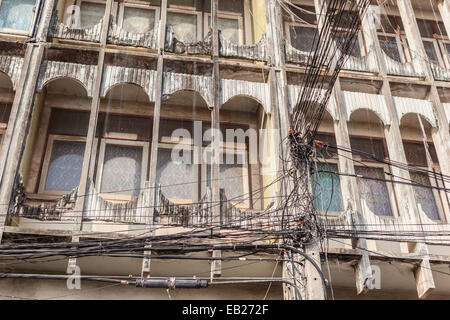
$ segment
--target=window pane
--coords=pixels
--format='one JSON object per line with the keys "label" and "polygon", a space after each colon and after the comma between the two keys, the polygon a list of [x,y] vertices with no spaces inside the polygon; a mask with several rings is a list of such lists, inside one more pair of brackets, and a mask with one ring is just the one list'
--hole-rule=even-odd
{"label": "window pane", "polygon": [[172,12],[168,12],[167,17],[168,24],[172,26],[175,34],[178,40],[185,43],[193,43],[197,41],[197,16],[193,14],[178,13]]}
{"label": "window pane", "polygon": [[96,3],[88,2],[83,1],[80,8],[81,14],[80,20],[81,28],[85,28],[93,26],[97,24],[103,18],[105,11],[105,4]]}
{"label": "window pane", "polygon": [[423,41],[424,47],[429,60],[433,62],[434,63],[439,65],[439,62],[435,47],[433,42],[427,41]]}
{"label": "window pane", "polygon": [[192,192],[198,188],[197,179],[194,180],[193,174],[192,155],[191,151],[180,150],[179,157],[188,156],[187,160],[183,164],[183,161],[172,161],[172,149],[167,149],[159,148],[158,151],[157,170],[156,177],[156,184],[162,186],[162,192],[167,198],[188,199],[192,199],[194,193]]}
{"label": "window pane", "polygon": [[103,136],[109,136],[115,133],[132,135],[131,139],[135,139],[149,141],[151,133],[152,125],[152,120],[149,118],[127,116],[121,115],[116,115],[104,114],[104,132]]}
{"label": "window pane", "polygon": [[[352,39],[352,41],[350,49],[350,55],[354,56],[355,57],[361,57],[361,49],[357,35],[356,37]],[[343,46],[347,40],[347,36],[345,35],[345,31],[339,31],[338,33],[337,31],[333,39],[340,50],[343,51]]]}
{"label": "window pane", "polygon": [[131,195],[137,195],[140,193],[141,183],[142,161],[143,152],[142,147],[117,145],[107,144],[105,150],[104,161],[101,184],[101,192],[112,192]]}
{"label": "window pane", "polygon": [[314,51],[317,47],[317,35],[315,39],[315,35],[316,29],[314,28],[303,27],[297,26],[291,26],[289,30],[290,34],[291,41],[291,45],[299,50],[307,52]]}
{"label": "window pane", "polygon": [[[243,5],[242,0],[218,0],[218,5],[219,11],[226,12],[240,13],[241,15],[243,12]],[[208,1],[204,1],[205,12],[211,12],[211,0],[206,0]]]}
{"label": "window pane", "polygon": [[427,166],[427,161],[426,156],[425,149],[423,144],[419,143],[404,142],[403,145],[404,145],[405,155],[408,163],[411,164],[418,165]]}
{"label": "window pane", "polygon": [[431,24],[430,21],[421,20],[417,20],[417,22],[420,34],[423,37],[433,37],[434,32]]}
{"label": "window pane", "polygon": [[243,171],[242,164],[238,164],[220,164],[219,181],[220,187],[225,190],[225,194],[228,200],[235,201],[239,201],[249,196],[244,194],[243,181]]}
{"label": "window pane", "polygon": [[54,190],[69,191],[77,187],[80,180],[85,146],[85,142],[58,141],[54,141],[52,151],[45,188],[47,190]]}
{"label": "window pane", "polygon": [[401,62],[401,59],[396,39],[395,37],[391,36],[378,35],[378,36],[382,50],[392,59],[398,62]]}
{"label": "window pane", "polygon": [[384,32],[385,33],[396,33],[398,27],[400,27],[401,32],[403,30],[403,26],[401,20],[402,19],[398,17],[382,15],[380,21],[381,19],[381,28],[377,30]]}
{"label": "window pane", "polygon": [[176,7],[185,7],[196,8],[197,10],[201,10],[202,5],[202,1],[200,0],[168,0],[168,6],[171,7],[175,6]]}
{"label": "window pane", "polygon": [[362,138],[350,137],[351,150],[361,151],[365,153],[370,154],[368,155],[354,153],[357,155],[360,155],[362,159],[373,160],[369,155],[370,155],[379,159],[384,159],[386,156],[384,148],[383,141],[382,140],[366,138]]}
{"label": "window pane", "polygon": [[70,111],[59,109],[53,109],[52,111],[49,130],[49,133],[53,134],[68,135],[83,136],[87,136],[87,134],[89,123],[89,118],[90,114],[87,112],[82,112]]}
{"label": "window pane", "polygon": [[[239,24],[238,20],[234,19],[220,18],[218,20],[218,27],[221,32],[222,37],[225,39],[236,44],[239,44]],[[210,22],[210,18],[209,16],[209,20]]]}
{"label": "window pane", "polygon": [[[322,134],[318,133],[317,135],[316,133],[315,139],[323,142],[330,145],[336,145],[336,140],[334,135],[326,134]],[[332,148],[324,148],[321,150],[321,154],[318,155],[321,156],[328,159],[328,158],[337,157],[336,152],[336,150]]]}
{"label": "window pane", "polygon": [[0,122],[2,123],[6,123],[6,125],[9,121],[9,118],[11,110],[12,105],[10,104],[0,103]]}
{"label": "window pane", "polygon": [[292,22],[297,20],[297,16],[302,22],[309,24],[317,24],[315,10],[315,8],[310,6],[297,5],[296,3],[295,7],[293,6],[289,6],[289,8],[295,16],[285,13],[284,19],[287,21],[292,21]]}
{"label": "window pane", "polygon": [[140,33],[144,33],[153,29],[155,20],[155,10],[143,9],[142,8],[124,7],[123,28],[129,32]]}
{"label": "window pane", "polygon": [[[389,197],[389,193],[385,182],[383,181],[371,180],[363,178],[358,178],[357,180],[361,199],[365,200],[366,204],[370,211],[377,215],[389,216],[393,215],[390,203]],[[374,178],[385,179],[384,173],[383,169],[379,168],[372,168],[357,166],[355,166],[355,174]]]}
{"label": "window pane", "polygon": [[[435,220],[439,220],[440,218],[438,210],[432,189],[418,186],[413,186],[416,202],[430,219]],[[431,186],[431,184],[428,176],[426,173],[416,172],[410,171],[410,176],[413,183],[422,184],[422,185]]]}
{"label": "window pane", "polygon": [[0,28],[6,28],[20,30],[30,30],[34,14],[33,10],[36,0],[2,0],[0,10]]}
{"label": "window pane", "polygon": [[[342,204],[340,187],[339,176],[331,173],[323,172],[316,172],[313,177],[314,181],[313,185],[314,203],[314,207],[318,210],[324,210],[335,211],[339,212],[343,210],[342,208]],[[331,164],[317,164],[317,170],[337,172],[337,165]]]}
{"label": "window pane", "polygon": [[445,47],[448,59],[450,60],[450,43],[445,43]]}

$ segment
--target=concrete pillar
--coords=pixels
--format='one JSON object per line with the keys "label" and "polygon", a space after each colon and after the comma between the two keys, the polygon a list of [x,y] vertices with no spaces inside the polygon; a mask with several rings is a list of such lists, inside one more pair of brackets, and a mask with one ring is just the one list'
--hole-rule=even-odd
{"label": "concrete pillar", "polygon": [[46,37],[55,3],[55,0],[49,0],[44,3],[37,28],[36,43],[31,43],[27,44],[22,71],[18,83],[11,111],[10,119],[4,140],[4,143],[0,151],[0,206],[2,214],[0,216],[0,243],[2,238],[10,201],[12,195],[17,172],[20,164],[20,160],[24,149],[35,98],[35,92],[36,86],[39,76],[40,68],[44,55],[45,49]]}
{"label": "concrete pillar", "polygon": [[[107,0],[105,8],[105,15],[106,19],[103,20],[102,29],[100,40],[100,49],[98,55],[97,68],[97,72],[93,88],[89,125],[86,140],[86,144],[79,186],[78,187],[78,194],[85,195],[88,189],[88,182],[93,183],[94,168],[90,166],[91,160],[95,145],[94,141],[100,104],[100,95],[103,72],[104,67],[105,51],[110,22],[111,12],[113,4],[113,0]],[[74,211],[75,222],[73,230],[76,234],[82,229],[82,221],[85,202],[85,197],[78,197],[75,204]],[[76,265],[76,258],[70,258],[68,264],[67,273],[71,275]],[[72,242],[78,242],[80,236],[76,235],[72,237]]]}
{"label": "concrete pillar", "polygon": [[446,30],[447,34],[450,34],[450,0],[442,0],[438,1],[438,9],[439,11]]}

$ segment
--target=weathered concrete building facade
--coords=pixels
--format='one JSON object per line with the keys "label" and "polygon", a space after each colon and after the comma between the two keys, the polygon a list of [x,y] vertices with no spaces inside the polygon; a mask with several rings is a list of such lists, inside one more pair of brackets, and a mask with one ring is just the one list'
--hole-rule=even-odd
{"label": "weathered concrete building facade", "polygon": [[[220,238],[201,239],[204,244],[272,243],[260,236],[260,231],[275,228],[277,218],[268,213],[284,195],[276,183],[282,171],[283,141],[289,130],[289,118],[296,104],[309,53],[314,47],[314,35],[323,1],[227,0],[0,0],[0,208],[0,238],[2,245],[35,242],[78,242],[103,239],[126,239],[143,235],[173,236],[216,225]],[[450,200],[450,182],[444,178],[450,174],[450,0],[393,0],[379,7],[377,1],[362,20],[357,42],[338,79],[319,130],[319,140],[344,147],[333,154],[325,150],[321,157],[340,175],[316,174],[315,206],[330,235],[315,254],[328,280],[328,296],[338,299],[383,299],[450,298]],[[227,280],[284,279],[302,282],[304,299],[322,299],[321,283],[302,260],[297,275],[288,261],[279,258],[279,252],[259,250],[242,259],[236,250],[213,250],[191,254],[196,260],[95,256],[46,260],[39,263],[0,261],[1,273],[28,274],[70,274],[77,268],[88,276],[205,278]],[[200,289],[147,289],[122,286],[104,287],[96,282],[82,282],[81,290],[69,290],[65,280],[0,279],[0,297],[150,299],[189,298],[234,299],[295,299],[289,284],[246,283]],[[227,129],[257,132],[255,142],[226,140]],[[400,169],[389,161],[429,170],[432,174]],[[387,162],[349,153],[344,148],[363,151]],[[252,148],[256,147],[259,158],[250,162]],[[174,153],[187,161],[173,162]],[[207,161],[215,156],[223,160],[218,163]],[[415,183],[392,183],[388,180],[411,181]],[[211,132],[222,132],[222,138]]]}

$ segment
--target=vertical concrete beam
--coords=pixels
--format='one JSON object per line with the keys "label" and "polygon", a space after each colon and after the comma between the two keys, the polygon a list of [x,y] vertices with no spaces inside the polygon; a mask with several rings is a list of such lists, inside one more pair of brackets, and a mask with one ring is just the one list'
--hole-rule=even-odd
{"label": "vertical concrete beam", "polygon": [[[318,270],[314,267],[312,263],[305,259],[304,264],[304,272],[306,279],[306,298],[309,300],[324,300],[325,298],[323,284]],[[310,245],[305,246],[305,253],[309,255],[315,262],[321,268],[321,263],[319,243],[317,240],[316,242]]]}
{"label": "vertical concrete beam", "polygon": [[0,152],[0,206],[2,214],[0,218],[0,243],[2,238],[10,201],[17,172],[23,152],[28,131],[35,97],[35,89],[39,77],[40,67],[44,56],[46,37],[52,14],[55,0],[49,0],[44,3],[39,21],[37,32],[36,43],[28,43],[25,53],[24,62],[14,98],[7,130],[5,134],[4,142]]}
{"label": "vertical concrete beam", "polygon": [[[352,214],[352,218],[356,219],[355,223],[362,226],[366,223],[362,215],[362,211],[357,182],[356,177],[344,176],[340,176],[341,193],[343,202],[344,210],[351,213],[360,213],[358,214]],[[355,243],[354,248],[360,250],[361,256],[355,267],[355,276],[357,295],[365,293],[372,288],[368,285],[372,280],[372,272],[370,264],[369,253],[364,249],[367,249],[367,239],[355,239]],[[336,103],[337,112],[339,117],[339,121],[334,121],[334,128],[336,140],[336,144],[345,148],[351,148],[346,119],[346,112],[341,89],[340,79],[338,78],[333,89],[333,93]],[[353,161],[349,158],[349,154],[341,150],[338,150],[339,171],[353,175],[355,174],[354,165]]]}
{"label": "vertical concrete beam", "polygon": [[[86,144],[79,186],[78,187],[78,194],[85,195],[87,190],[88,181],[93,182],[94,168],[90,166],[92,155],[93,157],[95,144],[94,142],[100,103],[100,95],[103,72],[104,65],[105,51],[110,22],[111,12],[113,4],[113,0],[107,0],[105,8],[105,19],[103,20],[102,29],[100,40],[100,49],[98,55],[97,72],[93,88],[93,93],[91,103],[91,107],[88,130],[86,140]],[[82,223],[85,200],[85,197],[78,197],[75,204],[74,211],[75,215],[74,227],[73,231],[79,233],[82,228]],[[76,258],[70,258],[68,264],[67,273],[71,274],[76,266]],[[72,242],[79,242],[79,235],[72,236]]]}
{"label": "vertical concrete beam", "polygon": [[213,250],[212,253],[212,258],[214,258],[215,259],[211,260],[211,273],[210,280],[213,281],[213,279],[221,276],[222,274],[222,260],[219,260],[222,258],[222,254],[221,250]]}
{"label": "vertical concrete beam", "polygon": [[448,35],[449,33],[450,35],[450,0],[440,0],[438,3],[438,9],[439,11],[446,30]]}
{"label": "vertical concrete beam", "polygon": [[302,273],[304,271],[301,265],[304,261],[300,255],[295,253],[291,254],[286,253],[282,256],[284,260],[282,264],[282,278],[290,282],[297,287],[297,290],[292,286],[284,282],[282,286],[283,290],[283,300],[303,300],[307,299],[307,295],[306,288],[303,284],[307,281]]}
{"label": "vertical concrete beam", "polygon": [[[149,235],[153,234],[153,218],[154,214],[155,198],[157,197],[156,178],[158,150],[160,118],[162,99],[163,68],[164,66],[164,49],[166,32],[167,14],[167,0],[162,0],[161,3],[160,10],[161,14],[160,19],[158,39],[158,53],[156,82],[154,87],[155,93],[155,100],[152,131],[152,140],[150,154],[149,179],[149,185],[150,189],[145,191],[149,193],[149,207],[148,209],[149,217],[147,221],[147,229]],[[150,269],[151,263],[150,258],[143,257],[141,276],[146,277],[150,276]],[[150,254],[150,251],[145,251],[144,256]],[[149,249],[150,245],[147,246]]]}
{"label": "vertical concrete beam", "polygon": [[[212,75],[213,87],[214,104],[211,111],[212,123],[212,149],[211,180],[212,202],[214,204],[218,204],[220,201],[220,182],[219,178],[220,168],[220,146],[221,142],[220,125],[220,84],[219,55],[218,21],[218,0],[211,0],[211,11],[212,39],[212,49],[213,71]],[[213,217],[212,221],[214,225],[218,225],[221,223],[220,210],[220,205],[214,205],[212,211]],[[217,232],[219,229],[215,229]]]}

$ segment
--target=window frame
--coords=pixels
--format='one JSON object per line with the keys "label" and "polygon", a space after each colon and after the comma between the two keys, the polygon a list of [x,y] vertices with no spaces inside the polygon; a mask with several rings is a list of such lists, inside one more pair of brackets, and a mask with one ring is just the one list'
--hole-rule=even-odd
{"label": "window frame", "polygon": [[[325,215],[325,213],[337,215],[339,215],[345,212],[343,199],[342,194],[342,183],[343,183],[338,174],[337,176],[339,179],[340,193],[340,197],[342,209],[342,211],[338,211],[328,210],[329,211],[314,209],[320,213],[320,214]],[[321,164],[329,165],[328,164],[336,165],[337,171],[337,173],[341,172],[340,167],[339,159],[337,154],[336,157],[325,159],[325,161],[320,163]]]}
{"label": "window frame", "polygon": [[[64,190],[60,190],[46,189],[46,184],[48,176],[48,171],[50,166],[50,162],[52,154],[55,141],[78,142],[84,142],[86,146],[87,137],[81,136],[64,135],[54,134],[49,134],[47,139],[47,143],[44,158],[42,163],[42,167],[41,172],[38,189],[38,194],[48,195],[61,196],[66,194],[70,191]],[[94,141],[94,151],[96,148],[97,141]],[[94,153],[92,159],[95,160],[95,150]]]}
{"label": "window frame", "polygon": [[[420,214],[424,217],[432,221],[436,222],[440,222],[444,221],[444,210],[443,206],[441,202],[441,198],[438,190],[433,188],[431,190],[433,194],[434,201],[436,205],[439,217],[439,219],[435,220],[432,219],[428,217],[424,211],[420,209],[419,204],[416,199],[416,206]],[[433,171],[433,177],[428,176],[428,179],[430,183],[430,186],[435,187],[439,186],[438,185],[437,175],[438,173],[436,169],[438,168],[432,168],[421,166],[409,165],[411,166],[418,169],[422,169],[430,171]],[[414,189],[413,192],[415,193]]]}
{"label": "window frame", "polygon": [[99,157],[97,162],[96,181],[98,192],[101,197],[106,200],[111,200],[128,201],[138,196],[123,194],[124,193],[113,192],[101,193],[101,187],[103,178],[104,158],[107,144],[111,145],[126,146],[142,147],[141,177],[141,183],[140,188],[142,189],[144,187],[147,175],[148,169],[149,142],[145,141],[127,140],[110,138],[102,138],[100,144]]}
{"label": "window frame", "polygon": [[[167,10],[167,14],[170,13],[178,13],[195,15],[197,18],[197,27],[196,25],[197,31],[197,35],[196,42],[201,41],[203,40],[202,23],[202,12],[200,11],[196,11],[195,8],[191,7],[168,7]],[[169,25],[168,22],[167,25]],[[186,9],[181,9],[184,8]]]}
{"label": "window frame", "polygon": [[[63,17],[63,21],[66,22],[68,17],[66,16],[70,13],[67,12],[67,8],[73,5],[75,5],[79,1],[80,15],[80,25],[81,23],[81,6],[83,2],[91,3],[104,4],[106,9],[107,2],[108,1],[103,0],[67,0],[65,7],[65,11]],[[79,30],[91,28],[93,26],[85,27],[81,27],[81,24]],[[105,11],[102,17],[96,24],[98,24],[102,18],[105,18],[106,12],[106,10]],[[115,9],[118,3],[114,2],[113,3],[113,9]],[[71,28],[75,29],[72,24],[67,27]]]}
{"label": "window frame", "polygon": [[[142,3],[130,2],[123,2],[118,4],[119,5],[118,18],[118,24],[121,29],[123,29],[123,24],[124,12],[126,7],[133,8],[137,8],[143,10],[153,10],[155,13],[155,19],[153,29],[151,29],[145,32],[149,32],[154,29],[157,23],[160,19],[160,7],[156,6],[146,5]],[[136,32],[132,32],[127,30],[129,32],[134,33]]]}
{"label": "window frame", "polygon": [[[363,211],[374,215],[380,218],[387,219],[395,219],[399,217],[399,214],[397,206],[397,201],[394,188],[392,182],[388,182],[391,180],[389,175],[385,172],[390,172],[390,165],[374,162],[370,162],[358,160],[359,164],[354,164],[354,167],[363,167],[383,169],[383,173],[385,181],[384,182],[386,186],[388,194],[390,207],[392,212],[392,216],[389,216],[377,214],[371,211],[362,197],[360,197],[360,201]],[[364,179],[363,177],[358,179]]]}
{"label": "window frame", "polygon": [[[226,165],[226,158],[227,154],[232,154],[235,156],[243,155],[244,162],[241,164],[241,171],[240,169],[242,180],[243,200],[233,200],[226,198],[232,203],[236,203],[236,207],[241,208],[250,208],[250,204],[252,200],[251,195],[251,191],[252,187],[250,182],[251,180],[249,174],[250,173],[249,166],[249,151],[245,142],[243,148],[242,145],[243,144],[235,143],[231,147],[231,143],[224,143],[220,145],[220,151],[219,156],[221,160],[219,167],[219,189],[225,189],[220,187],[220,182],[222,181],[220,178],[220,166]],[[225,192],[225,196],[229,197],[228,196]],[[206,168],[207,164],[204,165]],[[206,187],[206,181],[205,184]]]}
{"label": "window frame", "polygon": [[[395,34],[391,33],[379,32],[378,30],[377,34],[378,36],[391,37],[395,37],[397,46],[397,48],[401,61],[401,63],[406,63],[411,61],[412,60],[408,45],[406,39],[406,35],[402,34],[395,33]],[[377,39],[381,46],[381,42],[379,37],[377,37]],[[391,59],[395,61],[393,58],[389,57],[385,51],[383,52]],[[383,47],[380,49],[383,50]]]}
{"label": "window frame", "polygon": [[[223,18],[221,19],[237,20],[238,22],[238,36],[239,40],[238,41],[238,45],[244,45],[244,23],[243,14],[242,16],[237,14],[226,12],[218,12],[218,19]],[[205,38],[210,28],[208,28],[208,21],[211,17],[211,13],[205,13],[204,16],[204,28],[203,32]]]}
{"label": "window frame", "polygon": [[[441,67],[445,68],[445,62],[444,62],[440,47],[437,39],[429,38],[422,37],[422,42],[431,42],[433,45],[434,50],[438,60],[438,65]],[[426,58],[430,64],[433,63],[428,56]]]}
{"label": "window frame", "polygon": [[[17,35],[26,36],[30,35],[30,32],[33,27],[33,22],[35,21],[36,17],[36,6],[37,0],[35,0],[35,2],[32,10],[33,12],[33,14],[31,24],[29,29],[28,30],[24,30],[8,28],[0,28],[0,33]],[[0,10],[1,8],[1,7],[3,0],[0,0]]]}
{"label": "window frame", "polygon": [[0,123],[0,136],[1,134],[0,143],[0,148],[3,144],[3,140],[4,141],[7,128],[7,124],[3,123]]}
{"label": "window frame", "polygon": [[[198,178],[198,164],[193,164],[193,170],[191,178],[191,181],[195,181],[195,183],[192,183],[192,190],[191,199],[177,198],[173,198],[169,197],[168,199],[176,204],[189,204],[194,202],[197,197],[197,193],[199,189],[199,183],[201,183]],[[173,150],[177,145],[181,145],[176,142],[158,142],[158,149]],[[192,152],[193,156],[194,149],[193,145],[186,143],[182,143],[183,149]],[[155,180],[156,182],[156,175]],[[205,184],[206,186],[206,179]],[[201,197],[201,195],[198,196]],[[205,179],[200,179],[203,180]]]}
{"label": "window frame", "polygon": [[[440,54],[445,65],[444,64],[444,68],[449,69],[450,69],[450,45],[450,40],[447,40],[439,39],[437,42],[440,50]],[[447,45],[449,48],[449,49],[447,49]]]}
{"label": "window frame", "polygon": [[[314,29],[317,28],[317,25],[310,25],[302,23],[289,21],[285,21],[285,36],[290,45],[297,50],[301,51],[295,47],[292,43],[290,32],[290,26],[305,27]],[[306,52],[304,51],[302,51],[302,52]]]}

